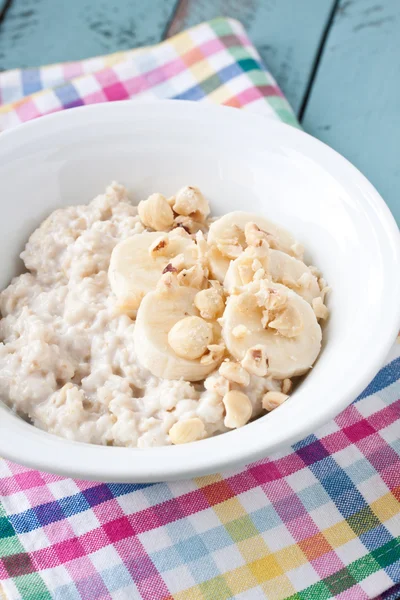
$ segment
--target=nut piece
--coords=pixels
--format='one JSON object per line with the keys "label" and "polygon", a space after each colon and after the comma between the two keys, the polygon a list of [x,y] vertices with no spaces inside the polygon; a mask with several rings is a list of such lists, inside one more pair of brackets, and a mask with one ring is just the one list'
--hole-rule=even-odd
{"label": "nut piece", "polygon": [[230,361],[231,360],[225,360],[221,365],[219,369],[219,374],[229,380],[245,387],[249,385],[250,381],[250,375],[239,363]]}
{"label": "nut piece", "polygon": [[170,439],[173,445],[188,443],[204,438],[206,432],[204,424],[202,420],[196,417],[193,418],[190,418],[183,421],[179,421],[174,424],[169,431]]}
{"label": "nut piece", "polygon": [[329,311],[327,307],[323,304],[322,298],[318,297],[313,299],[312,304],[313,309],[317,319],[327,319],[329,315]]}
{"label": "nut piece", "polygon": [[225,305],[222,297],[217,288],[211,287],[213,288],[205,289],[197,293],[194,300],[194,304],[199,311],[202,318],[207,319],[215,319],[221,316],[224,310]]}
{"label": "nut piece", "polygon": [[245,356],[241,362],[242,367],[247,371],[252,374],[263,377],[267,375],[268,369],[268,358],[266,352],[266,348],[261,345],[255,345],[255,346],[247,350]]}
{"label": "nut piece", "polygon": [[173,212],[166,199],[161,193],[154,193],[148,197],[148,199],[140,202],[138,206],[138,213],[141,220],[144,225],[157,231],[161,231],[169,229],[172,225],[174,220]]}
{"label": "nut piece", "polygon": [[257,302],[258,306],[263,307],[270,311],[277,311],[283,309],[286,304],[288,299],[286,291],[275,289],[268,286],[268,281],[261,281],[259,291],[255,295]]}
{"label": "nut piece", "polygon": [[263,408],[267,411],[272,411],[286,401],[289,396],[283,393],[270,391],[265,394],[262,399],[262,404]]}
{"label": "nut piece", "polygon": [[246,326],[242,325],[237,325],[232,331],[232,335],[237,339],[242,339],[251,332],[249,330]]}
{"label": "nut piece", "polygon": [[222,239],[217,242],[217,247],[221,254],[226,257],[230,259],[235,259],[239,257],[243,251],[243,248],[239,242],[235,239]]}
{"label": "nut piece", "polygon": [[303,322],[299,311],[293,306],[289,305],[276,315],[275,319],[268,323],[268,327],[276,330],[281,335],[289,338],[298,336],[303,329]]}
{"label": "nut piece", "polygon": [[177,275],[179,285],[192,287],[201,289],[206,283],[206,278],[208,273],[198,263],[188,269],[184,269]]}
{"label": "nut piece", "polygon": [[150,245],[149,249],[149,253],[152,258],[156,258],[163,255],[167,252],[167,249],[169,244],[169,240],[168,236],[166,234],[162,235],[158,238]]}
{"label": "nut piece", "polygon": [[297,242],[296,243],[292,245],[290,249],[293,255],[293,256],[302,261],[303,261],[304,255],[305,250],[303,245]]}
{"label": "nut piece", "polygon": [[199,189],[194,186],[186,186],[178,191],[175,197],[175,201],[173,205],[173,209],[177,214],[191,217],[195,220],[203,221],[210,214],[210,209],[207,201]]}
{"label": "nut piece", "polygon": [[293,381],[292,383],[291,379],[284,379],[281,386],[281,392],[286,395],[291,393],[293,386]]}
{"label": "nut piece", "polygon": [[224,425],[229,428],[232,429],[240,427],[246,424],[250,419],[252,415],[252,405],[248,395],[236,390],[230,390],[223,398],[223,403],[225,407],[226,413],[224,421]]}
{"label": "nut piece", "polygon": [[221,361],[224,355],[226,348],[224,344],[211,344],[207,346],[207,352],[202,356],[200,360],[201,364],[209,364],[219,362]]}
{"label": "nut piece", "polygon": [[168,335],[168,340],[169,344],[177,356],[191,360],[199,359],[206,351],[208,346],[211,342],[213,335],[212,326],[201,318],[196,316],[189,316],[180,320],[173,326]]}
{"label": "nut piece", "polygon": [[246,243],[250,246],[262,246],[264,241],[268,246],[267,236],[266,232],[262,231],[254,222],[248,222],[245,226],[245,235]]}
{"label": "nut piece", "polygon": [[223,397],[229,392],[230,388],[230,384],[228,380],[223,377],[219,376],[212,375],[207,379],[205,380],[204,385],[206,390],[214,392]]}

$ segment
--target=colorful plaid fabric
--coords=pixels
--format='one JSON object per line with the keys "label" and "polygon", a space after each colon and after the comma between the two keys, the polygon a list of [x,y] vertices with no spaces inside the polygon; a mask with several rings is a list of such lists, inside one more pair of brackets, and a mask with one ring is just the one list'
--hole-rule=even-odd
{"label": "colorful plaid fabric", "polygon": [[[97,483],[73,480],[31,470],[4,460],[0,462],[0,576],[4,598],[8,600],[226,600],[330,600],[398,599],[400,590],[400,344],[395,345],[383,369],[356,401],[334,420],[295,446],[242,469],[188,481],[147,485]],[[43,114],[86,103],[121,99],[129,97],[170,97],[212,101],[255,110],[295,124],[294,115],[238,23],[221,19],[196,27],[156,47],[77,63],[0,74],[0,92],[4,105],[0,110],[0,127],[7,127]]]}

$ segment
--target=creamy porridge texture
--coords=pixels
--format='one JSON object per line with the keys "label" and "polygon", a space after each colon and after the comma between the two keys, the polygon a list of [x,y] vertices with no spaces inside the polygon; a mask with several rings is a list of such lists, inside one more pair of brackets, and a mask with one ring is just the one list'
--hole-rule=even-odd
{"label": "creamy porridge texture", "polygon": [[144,447],[190,442],[238,427],[282,404],[291,392],[292,379],[307,372],[319,355],[322,335],[319,321],[329,315],[323,299],[328,288],[317,270],[303,263],[303,249],[289,233],[262,217],[236,211],[211,220],[208,202],[196,187],[185,187],[168,200],[158,192],[134,207],[124,187],[115,183],[88,205],[63,208],[52,213],[31,236],[21,256],[28,272],[16,277],[0,295],[0,396],[7,404],[38,427],[69,439],[98,444]]}

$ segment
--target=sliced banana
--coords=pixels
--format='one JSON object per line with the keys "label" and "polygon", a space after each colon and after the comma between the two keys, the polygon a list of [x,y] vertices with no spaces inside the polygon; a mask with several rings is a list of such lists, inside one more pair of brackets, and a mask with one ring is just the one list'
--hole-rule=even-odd
{"label": "sliced banana", "polygon": [[238,257],[243,249],[247,246],[244,231],[247,223],[255,223],[262,231],[266,233],[268,242],[271,248],[279,250],[295,257],[302,258],[302,248],[289,232],[265,218],[254,214],[241,211],[235,211],[222,216],[211,224],[207,240],[211,248],[209,255],[210,268],[214,277],[222,282],[228,269],[230,261]]}
{"label": "sliced banana", "polygon": [[[190,327],[181,327],[181,321],[186,320],[190,317],[196,317],[193,341],[199,343],[198,335],[201,335],[201,343],[207,344],[212,341],[213,326],[199,318],[199,312],[193,303],[198,290],[169,283],[164,289],[162,285],[158,286],[156,290],[147,294],[141,303],[137,315],[134,336],[134,342],[139,362],[155,376],[167,379],[178,379],[182,378],[187,381],[197,381],[201,380],[218,367],[223,357],[223,353],[216,353],[215,358],[211,351],[209,355],[205,354],[201,358],[196,352],[188,355],[198,356],[193,361],[178,355],[173,349],[185,348],[185,343],[177,336],[187,334],[189,340],[191,333]],[[202,360],[207,355],[210,360],[206,361]],[[202,327],[200,321],[206,326]]]}
{"label": "sliced banana", "polygon": [[[303,374],[312,366],[320,351],[322,333],[312,307],[296,293],[282,285],[263,280],[249,285],[242,294],[230,296],[222,320],[222,335],[228,350],[236,359],[249,361],[251,357],[251,349],[257,348],[256,352],[260,353],[260,348],[265,349],[267,360],[267,375],[281,379],[289,378]],[[248,332],[245,336],[237,337],[233,333],[238,326],[245,326]]]}
{"label": "sliced banana", "polygon": [[248,284],[252,281],[256,271],[261,267],[264,271],[266,276],[276,283],[280,283],[288,287],[300,295],[310,304],[316,297],[321,297],[321,293],[317,278],[303,262],[278,250],[268,249],[261,246],[260,247],[248,246],[242,254],[236,260],[231,261],[224,280],[224,287],[229,294],[237,293],[242,290],[244,286]]}
{"label": "sliced banana", "polygon": [[117,297],[118,307],[129,314],[133,314],[138,308],[142,299],[149,291],[153,291],[163,271],[173,256],[183,255],[182,262],[188,268],[195,264],[198,254],[196,245],[190,237],[186,237],[172,233],[168,234],[163,234],[159,232],[145,232],[128,238],[116,245],[112,252],[108,274],[112,291]]}

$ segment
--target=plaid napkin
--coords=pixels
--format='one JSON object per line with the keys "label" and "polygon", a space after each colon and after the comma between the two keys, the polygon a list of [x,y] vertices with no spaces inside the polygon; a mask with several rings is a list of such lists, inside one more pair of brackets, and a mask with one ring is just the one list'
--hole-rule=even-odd
{"label": "plaid napkin", "polygon": [[[377,597],[393,600],[400,597],[400,526],[400,344],[394,346],[385,366],[356,401],[334,420],[299,443],[243,469],[171,484],[109,484],[72,480],[32,470],[0,459],[0,585],[7,600],[103,600],[224,600],[230,598],[245,600],[362,600]],[[220,18],[191,29],[155,47],[61,65],[0,74],[0,128],[6,128],[47,113],[84,104],[137,97],[146,98],[168,97],[217,102],[256,111],[297,125],[293,113],[238,22]]]}

